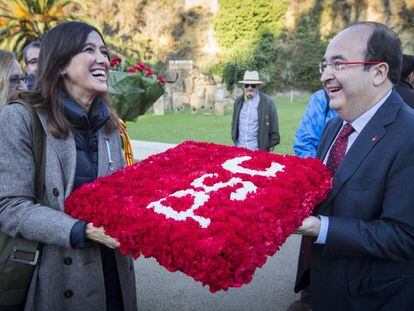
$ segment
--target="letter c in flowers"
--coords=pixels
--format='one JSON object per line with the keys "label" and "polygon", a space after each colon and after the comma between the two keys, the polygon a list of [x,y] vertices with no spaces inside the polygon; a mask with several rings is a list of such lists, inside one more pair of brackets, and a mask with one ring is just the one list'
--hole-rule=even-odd
{"label": "letter c in flowers", "polygon": [[257,176],[271,177],[275,177],[277,172],[285,170],[284,169],[284,165],[282,165],[278,163],[272,162],[271,166],[265,170],[263,171],[254,170],[245,168],[240,166],[240,164],[252,158],[251,156],[245,156],[241,157],[238,157],[228,160],[224,163],[222,165],[223,168],[233,173],[238,173],[247,174],[252,176],[259,175]]}
{"label": "letter c in flowers", "polygon": [[[210,196],[209,193],[227,187],[231,187],[237,184],[241,184],[243,186],[230,194],[230,199],[241,201],[245,200],[248,193],[252,193],[256,192],[257,188],[252,182],[233,177],[228,182],[218,182],[211,186],[204,185],[205,178],[218,176],[218,174],[205,174],[195,180],[190,184],[195,188],[203,188],[204,191],[197,191],[193,189],[180,190],[155,202],[152,202],[147,205],[147,209],[153,208],[156,213],[165,215],[166,218],[171,218],[177,221],[183,221],[190,217],[197,222],[202,228],[206,228],[211,224],[211,219],[205,217],[194,215],[194,211],[205,204],[209,200]],[[245,156],[243,157],[239,157],[229,160],[222,164],[223,168],[233,173],[239,173],[269,177],[275,177],[277,172],[283,170],[284,166],[277,163],[272,163],[270,167],[264,171],[253,170],[241,167],[240,164],[252,158],[249,156]],[[163,202],[170,196],[180,198],[191,194],[194,198],[194,202],[190,208],[184,211],[175,211],[172,207],[163,205]]]}

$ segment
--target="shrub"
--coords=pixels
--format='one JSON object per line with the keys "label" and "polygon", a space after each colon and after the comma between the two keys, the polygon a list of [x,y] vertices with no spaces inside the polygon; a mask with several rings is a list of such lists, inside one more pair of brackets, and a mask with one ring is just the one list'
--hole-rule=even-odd
{"label": "shrub", "polygon": [[235,47],[240,49],[245,48],[241,43],[246,40],[252,42],[264,31],[267,30],[276,35],[280,34],[283,28],[284,22],[284,16],[290,1],[286,0],[281,0],[277,2],[266,0],[258,0],[254,1],[248,0],[241,0],[237,1],[231,0],[220,0],[220,10],[214,21],[214,27],[218,42],[224,49],[231,49]]}

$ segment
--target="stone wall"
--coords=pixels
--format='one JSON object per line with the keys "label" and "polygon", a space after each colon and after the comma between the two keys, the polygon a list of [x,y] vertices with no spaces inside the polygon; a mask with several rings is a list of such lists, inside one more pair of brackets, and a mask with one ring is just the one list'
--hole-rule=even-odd
{"label": "stone wall", "polygon": [[232,93],[229,93],[219,77],[215,77],[214,79],[207,76],[195,69],[189,70],[179,70],[178,77],[174,83],[167,84],[166,88],[166,92],[164,96],[160,98],[154,106],[154,113],[158,115],[163,115],[165,110],[179,111],[186,108],[191,109],[193,113],[205,112],[212,113],[219,115],[224,115],[224,111],[226,107],[232,107],[235,97],[241,93],[237,91]]}

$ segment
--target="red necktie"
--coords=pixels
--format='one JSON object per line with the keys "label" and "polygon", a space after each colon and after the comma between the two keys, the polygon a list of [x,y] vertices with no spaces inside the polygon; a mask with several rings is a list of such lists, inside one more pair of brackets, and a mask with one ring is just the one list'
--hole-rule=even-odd
{"label": "red necktie", "polygon": [[332,174],[335,174],[336,170],[343,159],[345,155],[348,144],[348,138],[350,134],[355,130],[349,123],[346,123],[340,132],[331,148],[328,158],[327,163],[327,167]]}
{"label": "red necktie", "polygon": [[[354,131],[354,128],[348,123],[343,126],[340,132],[331,148],[328,158],[327,163],[327,168],[334,174],[345,155],[348,143],[348,138],[350,134]],[[315,239],[311,237],[307,236],[303,236],[300,263],[302,265],[304,273],[310,267],[311,259],[311,255],[312,245]],[[318,211],[314,210],[313,214],[316,215]]]}

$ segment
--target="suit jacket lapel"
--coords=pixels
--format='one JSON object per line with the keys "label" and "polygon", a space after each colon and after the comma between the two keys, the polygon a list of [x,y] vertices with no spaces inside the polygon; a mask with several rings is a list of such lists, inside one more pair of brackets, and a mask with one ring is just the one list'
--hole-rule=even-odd
{"label": "suit jacket lapel", "polygon": [[324,134],[321,140],[320,146],[319,147],[317,151],[317,158],[319,158],[322,162],[325,157],[337,134],[341,128],[342,126],[343,121],[338,117],[332,121],[332,124]]}
{"label": "suit jacket lapel", "polygon": [[64,178],[65,188],[65,198],[71,193],[74,181],[76,165],[76,147],[74,139],[71,130],[69,133],[69,137],[62,139],[55,138],[49,131],[47,125],[47,119],[45,113],[38,113],[41,122],[46,134],[46,139],[55,150],[60,163]]}
{"label": "suit jacket lapel", "polygon": [[[355,141],[347,153],[338,168],[333,179],[333,187],[327,199],[319,206],[319,211],[321,211],[327,207],[335,197],[345,182],[352,176],[368,154],[386,133],[385,126],[394,121],[397,113],[401,107],[401,101],[398,100],[393,91],[390,96],[383,105],[372,118],[364,128]],[[326,144],[328,149],[331,144]],[[326,146],[321,147],[325,149]]]}

